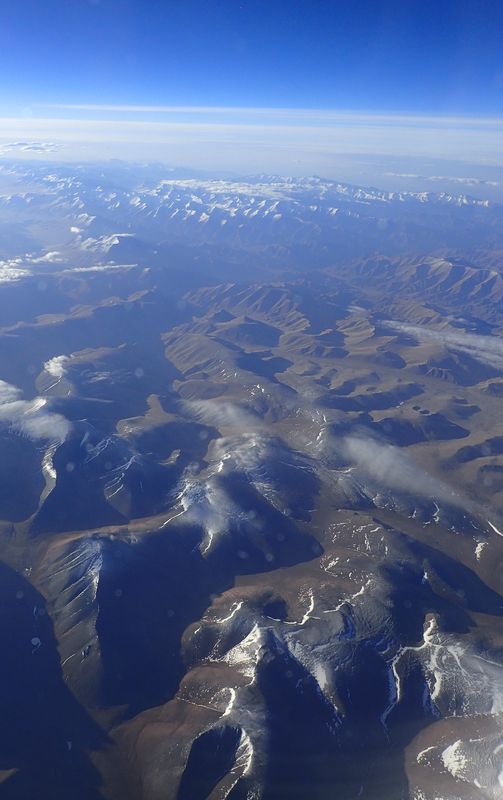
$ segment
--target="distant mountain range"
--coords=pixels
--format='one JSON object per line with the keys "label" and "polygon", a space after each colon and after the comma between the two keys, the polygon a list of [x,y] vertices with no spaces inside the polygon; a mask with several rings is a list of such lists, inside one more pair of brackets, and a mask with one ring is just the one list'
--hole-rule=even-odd
{"label": "distant mountain range", "polygon": [[7,181],[11,191],[0,194],[0,209],[6,218],[15,213],[17,220],[46,219],[49,225],[67,223],[66,247],[107,253],[114,244],[121,242],[121,258],[127,255],[135,259],[138,248],[124,238],[133,236],[158,250],[167,244],[206,245],[252,250],[271,249],[275,258],[312,266],[329,263],[335,259],[357,257],[378,251],[392,255],[423,252],[446,248],[472,252],[486,246],[492,249],[503,247],[503,205],[461,194],[425,192],[391,192],[316,178],[288,178],[262,175],[233,180],[180,177],[161,167],[130,168],[106,165],[26,166],[20,164],[0,167],[0,185]]}

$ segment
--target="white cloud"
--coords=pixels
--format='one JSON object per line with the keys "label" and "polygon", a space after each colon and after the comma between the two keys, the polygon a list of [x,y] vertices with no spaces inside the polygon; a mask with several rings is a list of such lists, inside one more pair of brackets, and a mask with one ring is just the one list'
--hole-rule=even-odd
{"label": "white cloud", "polygon": [[50,251],[38,257],[32,253],[28,253],[21,257],[20,256],[10,259],[0,260],[0,283],[6,283],[20,280],[33,274],[33,272],[27,268],[34,264],[55,263],[59,263],[63,260],[58,251]]}
{"label": "white cloud", "polygon": [[107,263],[105,264],[100,264],[91,266],[70,268],[62,271],[64,273],[78,273],[99,272],[103,272],[113,270],[117,270],[132,269],[138,266],[137,264],[125,264]]}
{"label": "white cloud", "polygon": [[39,257],[31,257],[31,263],[37,264],[38,263],[62,263],[63,259],[59,251],[50,251]]}
{"label": "white cloud", "polygon": [[15,259],[0,261],[0,284],[18,281],[32,274],[29,270],[25,269],[20,266],[23,262],[22,259],[17,258]]}
{"label": "white cloud", "polygon": [[22,393],[20,389],[0,379],[0,406],[3,406],[5,404],[11,403],[20,399],[22,395]]}
{"label": "white cloud", "polygon": [[18,388],[0,379],[0,423],[5,423],[13,430],[31,439],[62,443],[65,440],[70,430],[70,424],[66,418],[59,414],[51,412],[47,407],[47,402],[45,398],[37,397],[30,401],[21,399],[22,393]]}
{"label": "white cloud", "polygon": [[66,374],[66,367],[68,362],[70,361],[70,357],[66,355],[60,355],[52,358],[44,363],[44,370],[54,377],[60,379]]}

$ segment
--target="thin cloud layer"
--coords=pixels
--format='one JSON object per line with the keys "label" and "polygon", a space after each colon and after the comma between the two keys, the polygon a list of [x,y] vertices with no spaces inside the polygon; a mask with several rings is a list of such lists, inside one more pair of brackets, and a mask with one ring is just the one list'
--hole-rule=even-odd
{"label": "thin cloud layer", "polygon": [[500,185],[499,181],[488,180],[480,178],[474,177],[446,176],[447,175],[424,175],[412,173],[390,172],[385,172],[386,176],[434,182],[446,183],[445,182],[455,183],[466,186],[473,187],[481,186],[496,187]]}
{"label": "thin cloud layer", "polygon": [[[469,161],[473,164],[503,165],[503,119],[395,115],[303,109],[226,108],[113,105],[72,105],[57,108],[58,117],[5,118],[2,125],[6,141],[0,148],[23,155],[51,153],[55,147],[66,146],[65,159],[71,160],[115,157],[144,160],[147,145],[150,158],[163,159],[176,166],[187,166],[198,169],[280,172],[295,167],[317,173],[326,169],[327,160],[345,157],[391,157],[401,159],[420,158]],[[74,118],[61,118],[65,111]],[[49,114],[53,107],[41,107]]]}

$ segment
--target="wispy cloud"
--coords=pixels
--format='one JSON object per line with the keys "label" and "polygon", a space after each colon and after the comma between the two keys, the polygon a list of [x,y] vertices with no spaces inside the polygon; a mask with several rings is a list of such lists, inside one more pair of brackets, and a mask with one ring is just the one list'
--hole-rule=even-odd
{"label": "wispy cloud", "polygon": [[183,522],[201,526],[205,532],[205,537],[201,547],[201,553],[205,556],[221,538],[228,534],[231,524],[239,521],[243,513],[225,490],[213,481],[206,481],[201,483],[189,477],[185,482],[178,496],[178,500],[183,510]]}
{"label": "wispy cloud", "polygon": [[379,485],[393,490],[427,498],[434,498],[456,505],[464,505],[463,501],[448,487],[423,470],[406,454],[396,447],[379,441],[361,433],[357,433],[345,437],[342,442],[342,448],[347,457]]}
{"label": "wispy cloud", "polygon": [[210,399],[209,400],[191,401],[186,401],[184,405],[187,411],[199,421],[220,428],[230,429],[242,433],[252,433],[263,427],[262,420],[251,410],[237,403],[223,399],[216,400]]}
{"label": "wispy cloud", "polygon": [[468,355],[474,359],[495,369],[503,371],[503,339],[499,337],[464,333],[459,333],[446,330],[436,329],[394,321],[387,321],[386,325],[395,330],[404,333],[420,342],[436,342],[448,348]]}
{"label": "wispy cloud", "polygon": [[[358,471],[371,482],[370,490],[383,491],[392,501],[404,496],[431,503],[436,509],[433,520],[452,526],[452,516],[448,509],[455,509],[466,513],[469,519],[464,521],[478,528],[481,522],[488,533],[494,531],[499,535],[499,530],[494,523],[501,527],[500,515],[467,496],[456,491],[447,484],[425,471],[406,453],[399,448],[381,441],[362,430],[343,437],[341,444],[343,454],[357,467]],[[487,520],[487,513],[492,513],[493,522]]]}

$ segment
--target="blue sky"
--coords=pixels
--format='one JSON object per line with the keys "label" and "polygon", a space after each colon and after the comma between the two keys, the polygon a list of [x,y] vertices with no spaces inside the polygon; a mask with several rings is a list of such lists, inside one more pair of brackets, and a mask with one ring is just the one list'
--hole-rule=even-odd
{"label": "blue sky", "polygon": [[278,167],[299,162],[309,169],[325,165],[328,156],[428,157],[503,164],[501,139],[503,120],[503,0],[355,0],[42,0],[0,0],[0,143],[25,139],[64,143],[74,155],[77,141],[83,154],[109,156],[116,143],[121,157],[148,145],[154,156],[197,163],[200,148],[206,149],[208,164],[223,146],[235,155],[228,162],[231,169],[248,153],[249,168],[274,167],[273,150],[278,154]]}
{"label": "blue sky", "polygon": [[42,102],[290,107],[503,114],[503,3],[499,0],[351,0],[143,0],[1,0],[0,68],[3,79],[0,99],[10,107]]}

